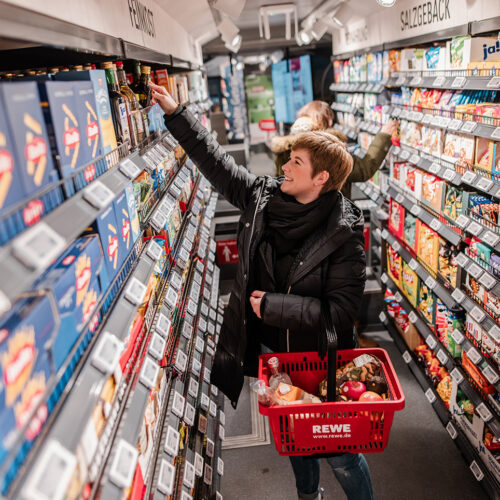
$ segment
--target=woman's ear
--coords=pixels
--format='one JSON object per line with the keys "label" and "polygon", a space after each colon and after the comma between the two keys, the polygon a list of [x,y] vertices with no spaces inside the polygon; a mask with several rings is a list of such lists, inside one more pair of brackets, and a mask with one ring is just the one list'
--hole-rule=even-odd
{"label": "woman's ear", "polygon": [[322,171],[316,175],[314,180],[314,184],[318,186],[323,186],[328,180],[330,175],[328,171]]}

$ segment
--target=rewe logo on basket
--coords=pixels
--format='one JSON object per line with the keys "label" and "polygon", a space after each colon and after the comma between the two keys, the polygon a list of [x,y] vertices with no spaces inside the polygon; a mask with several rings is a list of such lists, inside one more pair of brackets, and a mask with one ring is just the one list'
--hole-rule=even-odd
{"label": "rewe logo on basket", "polygon": [[351,424],[327,424],[323,425],[312,425],[313,438],[346,438],[351,437]]}

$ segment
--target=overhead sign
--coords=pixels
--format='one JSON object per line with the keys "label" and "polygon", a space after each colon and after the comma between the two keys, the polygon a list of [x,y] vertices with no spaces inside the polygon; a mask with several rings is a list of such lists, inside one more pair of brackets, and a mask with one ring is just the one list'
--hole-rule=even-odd
{"label": "overhead sign", "polygon": [[238,263],[239,259],[238,254],[237,244],[237,240],[232,240],[217,241],[217,256],[219,265],[230,264]]}

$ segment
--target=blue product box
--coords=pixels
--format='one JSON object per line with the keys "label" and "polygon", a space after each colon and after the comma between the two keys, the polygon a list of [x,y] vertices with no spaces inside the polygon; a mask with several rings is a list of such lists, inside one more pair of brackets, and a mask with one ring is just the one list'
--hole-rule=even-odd
{"label": "blue product box", "polygon": [[119,266],[120,268],[128,256],[134,244],[131,227],[131,223],[129,215],[126,192],[124,190],[113,202],[114,211],[118,227],[118,238],[120,246],[119,256],[120,258]]}
{"label": "blue product box", "polygon": [[[54,302],[48,294],[43,294],[20,299],[0,322],[0,412],[9,408],[13,409],[28,386],[35,371],[35,367],[39,365],[38,361],[49,349],[59,324]],[[53,367],[43,362],[43,369],[47,381],[53,372]]]}
{"label": "blue product box", "polygon": [[141,233],[140,228],[140,223],[136,203],[134,194],[133,189],[133,184],[131,181],[124,190],[126,195],[128,208],[129,217],[131,222],[131,232],[134,244],[136,242]]}
{"label": "blue product box", "polygon": [[11,137],[6,118],[3,112],[0,112],[0,214],[13,205],[23,200],[26,196],[19,171],[20,167],[15,157],[14,144]]}
{"label": "blue product box", "polygon": [[48,186],[51,173],[54,169],[53,161],[51,156],[48,136],[43,116],[37,84],[31,81],[0,84],[0,102],[2,109],[6,110],[7,117],[11,137],[15,146],[15,155],[24,188],[27,196],[31,196],[39,190]]}
{"label": "blue product box", "polygon": [[104,70],[97,70],[81,71],[59,72],[54,75],[55,80],[76,81],[90,81],[93,87],[95,100],[95,109],[97,114],[100,127],[100,133],[102,154],[106,154],[115,149],[117,146],[115,131],[112,119],[111,109],[106,79]]}

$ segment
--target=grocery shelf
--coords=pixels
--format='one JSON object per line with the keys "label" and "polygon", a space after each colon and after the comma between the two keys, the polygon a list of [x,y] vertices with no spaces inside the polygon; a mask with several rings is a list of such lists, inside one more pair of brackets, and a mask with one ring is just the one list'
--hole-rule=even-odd
{"label": "grocery shelf", "polygon": [[405,342],[394,325],[389,315],[385,312],[381,312],[379,317],[381,321],[387,329],[401,353],[404,360],[420,385],[425,392],[425,395],[445,428],[454,442],[465,458],[470,467],[471,471],[492,499],[498,499],[498,494],[500,486],[494,477],[487,468],[476,450],[450,414],[450,413],[432,385],[426,377],[417,361],[415,356],[408,348]]}
{"label": "grocery shelf", "polygon": [[359,126],[359,130],[375,135],[379,133],[381,129],[382,128],[380,124],[375,122],[366,121],[362,120]]}
{"label": "grocery shelf", "polygon": [[391,183],[388,192],[389,196],[403,206],[416,217],[420,219],[441,236],[454,245],[457,245],[461,239],[460,235],[458,234],[445,224],[441,222],[438,218],[430,213],[422,204],[418,205],[413,201],[406,197],[406,195],[401,192]]}
{"label": "grocery shelf", "polygon": [[[14,238],[0,249],[0,274],[2,278],[0,293],[1,310],[6,311],[20,294],[30,289],[33,284],[43,273],[49,264],[53,262],[82,231],[92,223],[125,188],[145,167],[145,162],[136,151],[126,158],[122,158],[113,168],[100,176],[56,208],[36,224]],[[149,145],[148,150],[157,144],[157,140]]]}
{"label": "grocery shelf", "polygon": [[335,92],[339,92],[358,93],[356,92],[365,93],[381,93],[385,90],[385,86],[384,82],[374,83],[334,83],[330,85],[329,89]]}
{"label": "grocery shelf", "polygon": [[481,219],[477,219],[463,214],[456,219],[456,225],[460,227],[465,231],[471,234],[497,251],[500,251],[500,235],[490,227],[486,226]]}
{"label": "grocery shelf", "polygon": [[[500,277],[493,275],[475,262],[472,258],[462,252],[455,259],[459,266],[461,267],[477,281],[489,291],[493,292],[498,297],[500,297]],[[485,325],[489,331],[495,325],[495,321],[487,316]]]}
{"label": "grocery shelf", "polygon": [[467,76],[467,70],[450,70],[448,71],[437,71],[433,73],[432,71],[421,71],[401,72],[394,75],[389,79],[388,86],[397,87],[405,86],[415,88],[440,89],[463,90],[494,90],[500,88],[500,79],[495,76]]}

